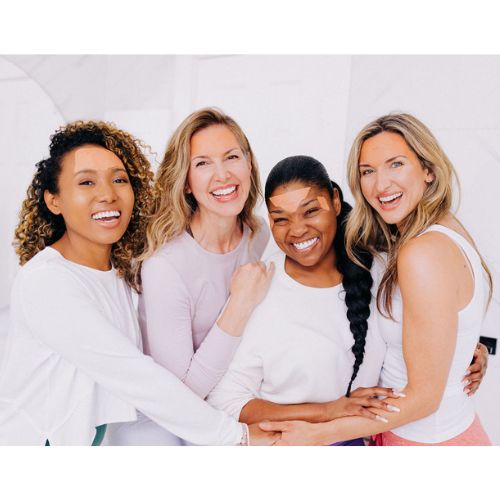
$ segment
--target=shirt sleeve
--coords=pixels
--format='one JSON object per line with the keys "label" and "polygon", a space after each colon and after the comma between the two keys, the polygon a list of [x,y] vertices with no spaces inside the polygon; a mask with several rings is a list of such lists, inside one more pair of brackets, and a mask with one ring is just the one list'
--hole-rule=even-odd
{"label": "shirt sleeve", "polygon": [[192,325],[194,309],[190,295],[179,273],[164,256],[157,255],[145,262],[142,271],[143,292],[142,297],[142,332],[145,349],[158,363],[173,373],[201,398],[205,398],[210,391],[217,383],[225,372],[239,344],[241,339],[227,334],[215,323],[198,349],[194,352]]}
{"label": "shirt sleeve", "polygon": [[260,398],[260,390],[264,378],[263,359],[259,353],[265,351],[262,345],[259,345],[258,334],[259,327],[256,323],[251,321],[247,326],[243,339],[227,371],[219,382],[207,397],[207,401],[215,408],[222,410],[238,420],[242,409],[250,400]]}
{"label": "shirt sleeve", "polygon": [[91,290],[87,290],[68,269],[40,268],[26,274],[21,284],[22,305],[27,325],[34,337],[110,392],[132,405],[163,427],[186,440],[199,444],[238,444],[242,435],[242,426],[223,412],[215,410],[191,391],[176,377],[145,355],[107,319],[91,296]]}

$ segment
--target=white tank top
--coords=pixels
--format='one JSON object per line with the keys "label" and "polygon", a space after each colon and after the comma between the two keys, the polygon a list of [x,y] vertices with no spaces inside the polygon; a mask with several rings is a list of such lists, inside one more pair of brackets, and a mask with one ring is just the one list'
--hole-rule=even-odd
{"label": "white tank top", "polygon": [[[420,234],[435,231],[445,234],[457,244],[469,261],[474,280],[474,292],[471,300],[458,314],[457,343],[442,401],[437,411],[426,417],[392,430],[393,433],[405,439],[426,443],[437,443],[453,438],[464,431],[472,424],[475,413],[472,399],[463,392],[462,380],[472,359],[476,344],[479,338],[487,300],[487,281],[477,252],[467,240],[455,231],[440,225],[432,225]],[[380,316],[380,332],[387,344],[387,350],[381,374],[381,386],[401,389],[407,385],[407,373],[402,350],[402,301],[399,288],[396,288],[393,297],[393,314],[395,321]]]}

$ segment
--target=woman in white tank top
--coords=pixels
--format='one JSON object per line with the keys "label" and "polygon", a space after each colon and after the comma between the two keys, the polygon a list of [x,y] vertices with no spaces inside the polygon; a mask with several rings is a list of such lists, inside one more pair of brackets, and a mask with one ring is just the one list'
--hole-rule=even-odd
{"label": "woman in white tank top", "polygon": [[379,412],[380,421],[371,421],[355,417],[345,418],[321,424],[290,422],[275,424],[261,424],[263,428],[283,431],[282,444],[322,444],[367,435],[377,435],[376,443],[386,445],[484,445],[491,444],[475,413],[472,400],[464,389],[463,376],[473,356],[492,285],[490,273],[467,232],[451,212],[452,200],[452,179],[456,174],[450,161],[426,126],[409,114],[391,114],[380,118],[367,125],[357,136],[351,149],[348,162],[349,185],[357,202],[352,212],[346,231],[347,248],[360,245],[381,258],[374,270],[374,277],[379,285],[377,297],[381,331],[388,346],[381,375],[381,385],[399,388],[407,396],[396,403],[401,413]]}

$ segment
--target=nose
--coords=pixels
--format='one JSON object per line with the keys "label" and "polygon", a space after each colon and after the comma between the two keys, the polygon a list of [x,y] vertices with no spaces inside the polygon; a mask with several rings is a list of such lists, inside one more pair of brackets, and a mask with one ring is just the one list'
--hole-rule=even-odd
{"label": "nose", "polygon": [[304,220],[302,218],[291,222],[290,226],[289,227],[289,236],[296,238],[299,238],[305,235],[308,229],[306,224]]}
{"label": "nose", "polygon": [[117,198],[115,186],[114,182],[102,182],[98,184],[98,189],[96,193],[96,196],[99,202],[110,203],[114,202]]}
{"label": "nose", "polygon": [[382,193],[391,187],[392,182],[389,170],[386,168],[378,168],[375,174],[376,176],[376,188],[379,193]]}
{"label": "nose", "polygon": [[223,161],[215,161],[214,176],[217,181],[223,182],[227,180],[230,176],[230,174],[227,167],[224,165]]}

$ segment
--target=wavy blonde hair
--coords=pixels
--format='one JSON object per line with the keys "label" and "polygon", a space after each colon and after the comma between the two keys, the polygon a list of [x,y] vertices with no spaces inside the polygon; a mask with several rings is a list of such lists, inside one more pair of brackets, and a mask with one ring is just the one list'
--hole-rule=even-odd
{"label": "wavy blonde hair", "polygon": [[258,200],[262,197],[260,179],[257,162],[248,140],[241,128],[233,119],[217,108],[209,107],[194,112],[187,117],[178,127],[170,138],[166,152],[156,175],[154,189],[154,201],[146,230],[147,242],[145,250],[139,259],[135,274],[140,275],[140,263],[152,255],[167,242],[179,236],[189,225],[192,217],[198,205],[192,194],[186,192],[187,177],[190,165],[190,144],[192,136],[201,130],[214,125],[222,125],[227,127],[234,135],[243,153],[251,165],[251,182],[249,194],[243,209],[238,218],[251,229],[253,236],[260,224],[253,212]]}
{"label": "wavy blonde hair", "polygon": [[47,207],[44,200],[45,189],[56,195],[59,190],[58,181],[61,170],[61,162],[65,154],[83,145],[92,144],[102,146],[118,156],[126,168],[134,194],[135,200],[131,220],[122,238],[112,246],[111,261],[120,276],[133,288],[138,292],[139,288],[132,271],[134,259],[143,251],[145,239],[146,217],[152,202],[152,191],[153,173],[144,152],[150,148],[127,132],[116,128],[114,124],[98,121],[76,121],[58,129],[50,138],[49,157],[36,163],[36,171],[27,192],[27,196],[22,205],[19,223],[15,231],[14,246],[22,266],[44,248],[54,243],[62,237],[66,229],[62,215],[54,215]]}
{"label": "wavy blonde hair", "polygon": [[[349,217],[346,229],[346,244],[349,256],[359,264],[354,251],[357,246],[374,253],[388,252],[387,266],[377,293],[377,307],[381,313],[393,319],[392,312],[392,295],[397,282],[397,260],[400,250],[404,244],[438,221],[452,209],[452,186],[454,180],[460,193],[459,179],[452,164],[429,129],[421,121],[409,114],[401,113],[382,116],[365,126],[357,135],[350,150],[347,168],[348,182],[355,201],[354,207]],[[413,212],[408,215],[399,231],[395,226],[386,224],[381,217],[366,200],[362,193],[360,183],[359,160],[364,141],[382,132],[390,132],[402,136],[419,160],[423,169],[428,169],[434,176],[433,181],[427,185],[422,198]],[[491,300],[492,286],[492,276],[486,264],[478,252],[489,282]],[[461,223],[457,220],[467,234]]]}

